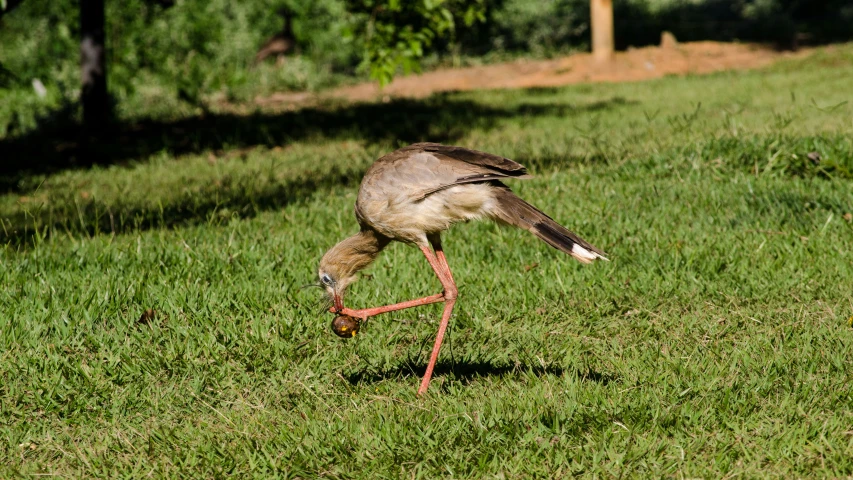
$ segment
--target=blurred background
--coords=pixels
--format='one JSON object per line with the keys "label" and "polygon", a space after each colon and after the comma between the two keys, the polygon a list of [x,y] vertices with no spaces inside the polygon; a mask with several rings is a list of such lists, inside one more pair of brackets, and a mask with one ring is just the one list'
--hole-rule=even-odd
{"label": "blurred background", "polygon": [[[99,10],[103,9],[106,81],[109,98],[106,115],[121,117],[165,115],[177,108],[210,108],[215,102],[244,102],[276,92],[315,91],[368,79],[386,82],[396,73],[436,68],[498,62],[520,57],[547,58],[590,49],[590,0],[465,0],[403,2],[392,0],[259,0],[239,2],[220,0],[124,0],[120,1],[62,0],[0,0],[0,138],[21,134],[45,123],[74,123],[82,120],[78,103],[81,92],[81,11],[89,12],[97,30]],[[761,42],[782,50],[845,40],[853,33],[853,3],[845,0],[614,0],[612,6],[616,48],[621,50],[659,43],[663,31],[669,31],[680,41],[703,40]]]}

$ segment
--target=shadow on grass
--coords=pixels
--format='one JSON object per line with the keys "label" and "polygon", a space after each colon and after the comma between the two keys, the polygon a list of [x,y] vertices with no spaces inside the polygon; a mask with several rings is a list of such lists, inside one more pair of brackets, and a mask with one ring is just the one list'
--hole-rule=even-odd
{"label": "shadow on grass", "polygon": [[344,169],[334,166],[322,172],[311,172],[257,188],[253,178],[246,178],[233,182],[222,182],[218,185],[207,184],[197,191],[184,193],[163,204],[126,202],[120,198],[107,201],[96,199],[81,200],[72,191],[60,198],[51,198],[50,207],[30,210],[22,209],[0,217],[3,224],[0,234],[0,243],[15,246],[29,246],[40,239],[59,235],[80,236],[92,236],[105,233],[114,234],[162,228],[173,228],[207,223],[216,224],[228,221],[232,218],[251,218],[261,212],[281,208],[291,203],[303,201],[318,191],[327,191],[334,188],[358,185],[361,169]]}
{"label": "shadow on grass", "polygon": [[[7,244],[15,247],[32,245],[41,237],[47,238],[59,235],[92,237],[101,234],[118,234],[162,228],[178,228],[206,223],[215,224],[226,222],[233,218],[251,218],[265,211],[277,210],[291,204],[306,201],[318,192],[327,192],[337,188],[350,188],[358,185],[366,167],[359,165],[344,167],[335,165],[257,186],[256,178],[250,177],[222,181],[218,184],[206,184],[195,190],[187,191],[162,203],[147,203],[119,198],[104,200],[97,198],[82,199],[76,191],[68,191],[50,198],[48,207],[21,208],[7,213],[0,212],[0,245]],[[549,155],[520,160],[535,169],[544,169],[573,164],[607,162],[607,158],[600,155],[562,157]]]}
{"label": "shadow on grass", "polygon": [[[752,212],[773,212],[780,217],[780,223],[781,231],[776,233],[789,236],[795,243],[799,244],[801,235],[807,235],[813,228],[816,216],[826,220],[826,212],[830,212],[838,218],[842,218],[853,209],[853,203],[845,203],[840,198],[817,192],[804,193],[782,192],[763,189],[745,198]],[[736,216],[732,221],[732,226],[748,225],[754,222],[754,216],[744,213]]]}
{"label": "shadow on grass", "polygon": [[44,122],[40,128],[24,135],[0,141],[0,190],[21,192],[21,183],[27,188],[26,177],[68,169],[119,163],[136,159],[145,159],[153,154],[163,152],[173,155],[180,155],[220,149],[259,146],[273,147],[305,139],[359,140],[374,143],[385,141],[411,143],[419,141],[454,142],[473,129],[492,129],[501,120],[520,117],[564,116],[591,111],[604,110],[630,103],[621,97],[583,105],[551,104],[523,104],[496,106],[454,97],[450,92],[423,99],[399,99],[386,103],[363,103],[346,106],[315,107],[289,112],[248,114],[212,113],[171,121],[147,120],[114,124],[93,135],[83,135],[79,127],[69,120],[71,112],[57,112],[57,117]]}
{"label": "shadow on grass", "polygon": [[[238,149],[259,146],[272,147],[302,139],[354,139],[377,143],[428,141],[453,142],[473,128],[490,129],[503,119],[543,116],[564,116],[586,111],[606,110],[630,103],[621,97],[583,105],[527,104],[492,106],[447,95],[438,95],[422,100],[399,100],[383,104],[360,104],[346,107],[313,108],[278,114],[257,114],[245,116],[230,114],[206,115],[169,122],[150,121],[117,125],[95,137],[80,140],[78,128],[45,128],[24,136],[0,142],[0,190],[24,194],[35,189],[41,176],[66,169],[102,164],[114,164],[146,157],[164,151],[177,155],[222,149]],[[53,193],[45,208],[22,208],[1,214],[0,242],[17,246],[32,244],[36,238],[60,234],[91,235],[183,226],[225,220],[234,216],[245,218],[307,199],[318,191],[357,185],[367,165],[319,165],[310,171],[282,180],[259,182],[254,178],[241,178],[177,195],[162,204],[137,200],[80,198],[78,192]],[[536,167],[597,159],[532,158]]]}
{"label": "shadow on grass", "polygon": [[[582,380],[595,382],[605,385],[614,380],[614,376],[597,372],[592,370],[569,372],[560,367],[549,367],[522,365],[499,365],[483,362],[471,362],[443,363],[439,362],[434,369],[433,376],[451,375],[456,379],[467,384],[480,377],[503,377],[521,375],[533,375],[540,377],[548,375],[559,376],[572,373]],[[423,377],[426,370],[426,365],[417,365],[405,364],[394,368],[377,372],[373,370],[366,369],[345,377],[351,385],[370,384],[381,382],[387,380],[412,377]]]}

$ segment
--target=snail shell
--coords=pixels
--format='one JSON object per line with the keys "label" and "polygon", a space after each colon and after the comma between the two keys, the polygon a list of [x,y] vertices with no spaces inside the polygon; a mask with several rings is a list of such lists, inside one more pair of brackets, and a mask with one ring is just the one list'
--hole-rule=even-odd
{"label": "snail shell", "polygon": [[342,338],[351,338],[355,336],[360,327],[360,321],[358,318],[346,315],[337,315],[334,319],[331,326],[335,334]]}

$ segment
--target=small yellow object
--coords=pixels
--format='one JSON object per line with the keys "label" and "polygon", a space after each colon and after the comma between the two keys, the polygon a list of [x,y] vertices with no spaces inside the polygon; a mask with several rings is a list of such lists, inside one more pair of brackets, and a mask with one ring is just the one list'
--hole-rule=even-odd
{"label": "small yellow object", "polygon": [[360,319],[346,315],[339,315],[334,318],[331,326],[335,334],[342,338],[351,338],[355,336],[360,327]]}
{"label": "small yellow object", "polygon": [[851,316],[848,320],[848,326],[853,327],[853,316]]}

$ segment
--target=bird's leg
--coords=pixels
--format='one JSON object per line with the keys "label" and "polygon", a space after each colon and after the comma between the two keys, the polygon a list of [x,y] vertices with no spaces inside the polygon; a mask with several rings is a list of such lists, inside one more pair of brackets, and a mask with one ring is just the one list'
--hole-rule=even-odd
{"label": "bird's leg", "polygon": [[434,253],[424,245],[421,249],[428,262],[445,288],[445,292],[417,299],[390,305],[365,309],[353,310],[347,308],[337,311],[333,308],[330,309],[331,312],[350,316],[363,319],[383,313],[405,309],[445,301],[448,290],[446,286],[448,281],[445,277],[440,261]]}
{"label": "bird's leg", "polygon": [[455,286],[455,282],[448,264],[440,242],[440,237],[436,236],[431,238],[431,242],[435,250],[436,257],[440,266],[446,274],[448,280]]}
{"label": "bird's leg", "polygon": [[346,308],[336,312],[334,308],[329,309],[331,312],[350,316],[363,319],[384,313],[410,308],[444,301],[444,294],[436,294],[430,296],[395,304],[378,307],[357,310],[353,310]]}
{"label": "bird's leg", "polygon": [[422,395],[427,391],[439,353],[443,338],[453,310],[458,293],[452,274],[448,265],[441,246],[440,239],[438,236],[429,239],[435,250],[435,255],[437,262],[433,267],[444,288],[443,296],[445,303],[442,317],[428,365],[418,391],[418,395]]}

